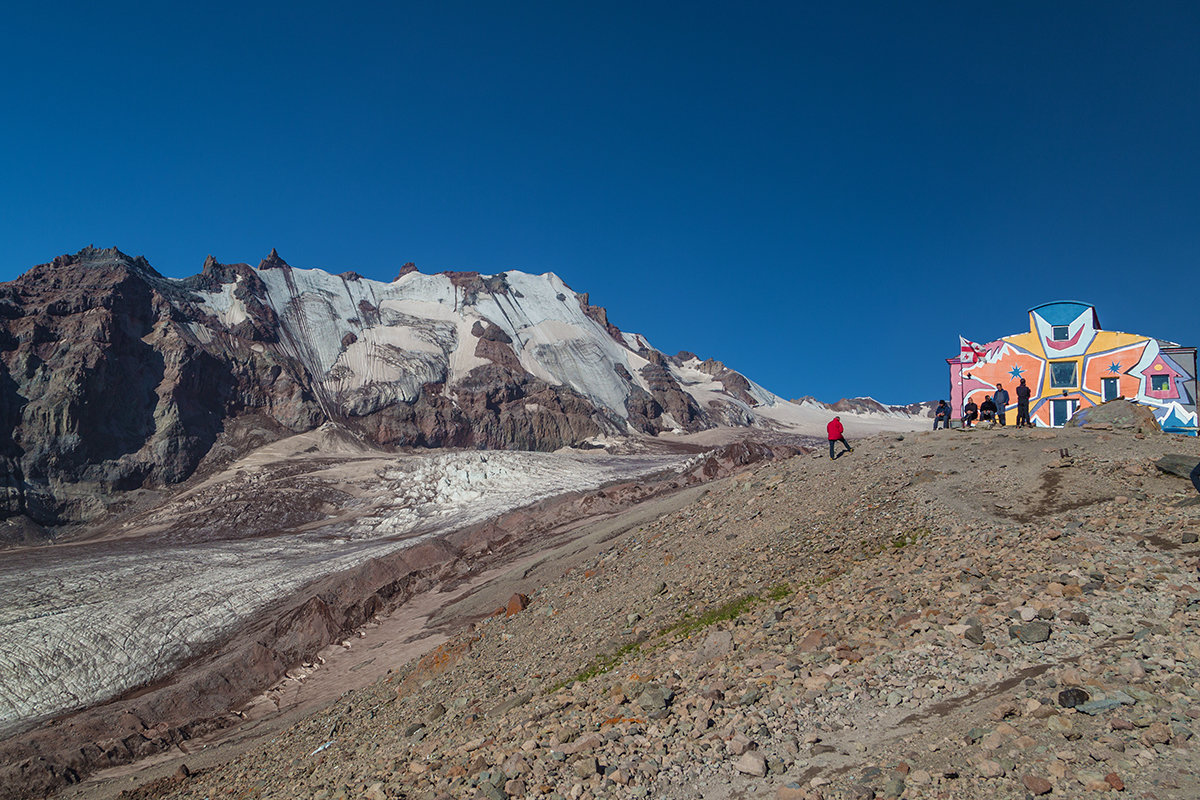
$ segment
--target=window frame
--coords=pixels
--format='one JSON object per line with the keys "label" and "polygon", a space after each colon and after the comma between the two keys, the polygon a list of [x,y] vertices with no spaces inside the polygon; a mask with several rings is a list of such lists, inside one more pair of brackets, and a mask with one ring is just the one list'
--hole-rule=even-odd
{"label": "window frame", "polygon": [[[1171,389],[1170,376],[1165,374],[1161,375],[1150,375],[1150,390],[1156,392],[1165,392]],[[1162,384],[1161,386],[1155,384],[1161,380]]]}
{"label": "window frame", "polygon": [[1070,337],[1070,325],[1059,326],[1052,326],[1052,335],[1051,337],[1053,341],[1067,341]]}
{"label": "window frame", "polygon": [[[1067,361],[1055,361],[1049,362],[1050,366],[1050,387],[1053,389],[1070,389],[1078,387],[1079,367],[1078,361],[1074,360]],[[1070,382],[1059,382],[1056,368],[1070,365],[1071,369],[1071,378]]]}

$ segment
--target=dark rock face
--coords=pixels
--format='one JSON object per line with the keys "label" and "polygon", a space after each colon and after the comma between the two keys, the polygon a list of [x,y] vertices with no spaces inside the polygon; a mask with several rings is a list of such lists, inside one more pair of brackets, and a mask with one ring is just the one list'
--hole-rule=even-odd
{"label": "dark rock face", "polygon": [[[722,383],[729,394],[741,400],[751,407],[758,405],[758,401],[750,394],[751,383],[741,374],[729,369],[721,362],[714,359],[707,359],[698,366],[700,371],[712,376]],[[691,358],[696,358],[692,353],[681,353],[676,359],[686,355]]]}
{"label": "dark rock face", "polygon": [[230,404],[236,402],[236,378],[180,327],[171,297],[179,292],[140,259],[131,259],[116,251],[88,249],[35,268],[6,287],[9,306],[2,325],[4,345],[0,353],[0,453],[9,509],[43,524],[87,517],[103,509],[99,496],[152,483],[172,483],[187,477],[215,440]]}
{"label": "dark rock face", "polygon": [[357,424],[376,442],[384,446],[458,447],[496,449],[552,450],[568,442],[575,442],[618,429],[616,423],[604,417],[584,398],[566,387],[552,386],[527,374],[516,375],[497,364],[473,369],[463,382],[456,384],[454,398],[447,396],[444,385],[427,384],[413,404],[399,403],[360,419]]}
{"label": "dark rock face", "polygon": [[578,296],[581,307],[585,314],[600,324],[613,339],[620,344],[625,345],[624,339],[620,330],[608,320],[606,309],[602,307],[589,305],[589,293],[584,293]]}
{"label": "dark rock face", "polygon": [[642,376],[650,388],[649,393],[655,403],[671,416],[684,430],[693,431],[714,427],[713,423],[707,419],[692,396],[684,391],[678,382],[666,367],[666,357],[657,351],[646,350],[641,353],[651,362],[640,370]]}

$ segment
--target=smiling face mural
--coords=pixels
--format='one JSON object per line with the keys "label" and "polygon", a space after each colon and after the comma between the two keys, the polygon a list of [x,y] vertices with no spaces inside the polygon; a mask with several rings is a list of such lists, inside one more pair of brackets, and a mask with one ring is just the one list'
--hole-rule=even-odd
{"label": "smiling face mural", "polygon": [[1083,304],[1071,302],[1057,302],[1038,307],[1029,312],[1033,331],[1037,333],[1044,355],[1048,360],[1082,355],[1094,341],[1099,327],[1094,308]]}
{"label": "smiling face mural", "polygon": [[1029,311],[1029,331],[992,341],[982,347],[982,352],[948,360],[955,418],[960,418],[963,405],[971,398],[978,404],[1001,383],[1010,394],[1009,410],[1016,410],[1016,388],[1023,377],[1031,390],[1030,409],[1034,425],[1059,426],[1080,410],[1120,397],[1151,406],[1164,430],[1195,435],[1197,422],[1196,393],[1196,349],[1148,337],[1101,329],[1094,306],[1074,301],[1058,301],[1035,307]]}

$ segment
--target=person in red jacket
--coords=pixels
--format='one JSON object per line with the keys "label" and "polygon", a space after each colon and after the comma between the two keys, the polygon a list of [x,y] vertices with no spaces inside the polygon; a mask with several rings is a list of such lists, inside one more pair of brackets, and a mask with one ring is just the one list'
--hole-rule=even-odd
{"label": "person in red jacket", "polygon": [[844,429],[840,421],[840,417],[835,416],[832,421],[828,424],[827,428],[830,452],[830,459],[838,457],[834,454],[836,442],[841,442],[845,447],[844,452],[852,452],[852,449],[846,441],[844,437]]}

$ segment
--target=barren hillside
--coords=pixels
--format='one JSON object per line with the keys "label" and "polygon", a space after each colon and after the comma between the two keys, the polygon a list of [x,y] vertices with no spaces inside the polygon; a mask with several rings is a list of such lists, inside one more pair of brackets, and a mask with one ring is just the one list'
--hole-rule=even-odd
{"label": "barren hillside", "polygon": [[[253,739],[229,762],[195,750],[138,777],[111,777],[68,795],[150,798],[780,798],[1013,798],[1123,791],[1137,797],[1195,799],[1200,683],[1199,507],[1188,482],[1156,471],[1152,461],[1169,451],[1200,457],[1196,441],[1126,430],[1082,429],[1055,431],[982,430],[874,436],[833,462],[819,452],[769,464],[707,487],[656,517],[609,529],[569,553],[558,552],[510,574],[507,587],[530,598],[463,631],[413,662],[396,661],[387,675],[266,738]],[[295,680],[318,680],[319,668]]]}

